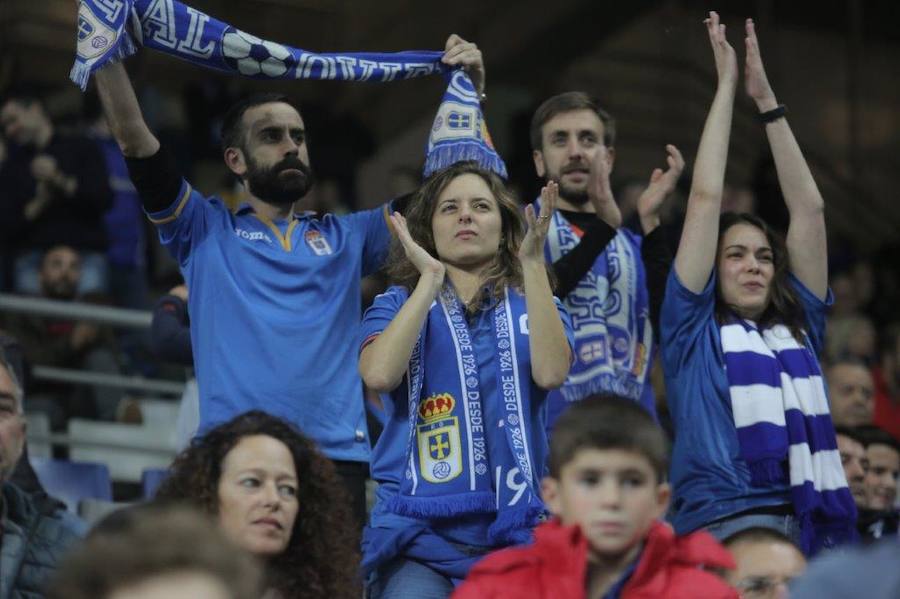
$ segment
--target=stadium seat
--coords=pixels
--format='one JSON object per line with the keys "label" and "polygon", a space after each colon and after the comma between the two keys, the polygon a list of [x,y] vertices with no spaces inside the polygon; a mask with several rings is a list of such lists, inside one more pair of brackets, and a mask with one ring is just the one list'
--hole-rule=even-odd
{"label": "stadium seat", "polygon": [[83,499],[89,498],[112,501],[112,489],[109,470],[106,465],[96,463],[63,461],[30,456],[30,462],[42,485],[48,494],[64,502],[71,513],[78,514],[79,502]]}
{"label": "stadium seat", "polygon": [[71,442],[70,455],[74,460],[100,462],[108,465],[112,479],[118,482],[141,482],[144,468],[166,468],[176,453],[174,423],[166,429],[161,427],[143,426],[110,422],[102,422],[75,418],[69,421],[68,426],[69,437]]}
{"label": "stadium seat", "polygon": [[52,457],[52,445],[49,439],[51,432],[49,417],[45,412],[26,412],[25,417],[27,425],[27,436],[29,455],[33,457],[46,458],[48,459]]}
{"label": "stadium seat", "polygon": [[144,499],[149,500],[154,497],[158,488],[168,475],[169,473],[168,469],[154,468],[148,468],[143,471],[141,480],[142,490],[142,495]]}

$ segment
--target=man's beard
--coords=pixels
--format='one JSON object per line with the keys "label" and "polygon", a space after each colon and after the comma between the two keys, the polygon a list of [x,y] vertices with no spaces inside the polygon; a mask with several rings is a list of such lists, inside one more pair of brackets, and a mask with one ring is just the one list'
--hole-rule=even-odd
{"label": "man's beard", "polygon": [[559,185],[559,196],[570,203],[579,206],[589,203],[589,197],[587,191],[587,186],[581,189],[575,189],[563,183],[562,176],[568,172],[575,170],[584,170],[589,173],[590,165],[574,164],[570,164],[563,167],[560,172],[545,178],[545,182],[554,181]]}
{"label": "man's beard", "polygon": [[53,282],[46,282],[42,283],[42,291],[44,296],[51,299],[66,301],[74,300],[77,294],[78,284],[65,281],[55,281]]}
{"label": "man's beard", "polygon": [[[292,204],[307,194],[314,184],[314,177],[310,167],[305,164],[296,156],[286,156],[283,160],[268,168],[262,168],[246,153],[247,159],[247,171],[244,177],[250,193],[259,199],[269,204],[281,207]],[[290,169],[295,169],[302,174],[285,175],[283,172]]]}

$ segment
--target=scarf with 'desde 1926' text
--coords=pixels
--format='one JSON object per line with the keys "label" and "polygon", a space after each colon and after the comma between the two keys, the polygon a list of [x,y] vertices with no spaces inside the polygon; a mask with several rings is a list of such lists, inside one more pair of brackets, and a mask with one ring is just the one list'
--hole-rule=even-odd
{"label": "scarf with 'desde 1926' text", "polygon": [[[497,514],[487,533],[494,546],[529,542],[533,528],[546,510],[536,489],[542,473],[542,465],[535,465],[531,443],[531,372],[528,332],[522,326],[527,314],[524,295],[507,288],[503,300],[482,309],[489,310],[494,334],[494,362],[496,366],[496,381],[490,390],[481,388],[477,358],[464,308],[450,285],[446,285],[431,307],[410,359],[408,372],[399,390],[406,391],[409,413],[406,470],[397,495],[389,504],[390,511],[419,519],[456,518],[470,514]],[[489,401],[501,403],[504,416],[500,422],[487,422],[484,404]]]}

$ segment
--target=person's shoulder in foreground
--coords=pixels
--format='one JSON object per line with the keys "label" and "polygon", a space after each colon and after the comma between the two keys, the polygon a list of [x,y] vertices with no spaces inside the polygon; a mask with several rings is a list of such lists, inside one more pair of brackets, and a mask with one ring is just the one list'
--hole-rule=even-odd
{"label": "person's shoulder in foreground", "polygon": [[726,569],[735,567],[729,553],[705,532],[677,538],[669,526],[659,521],[667,507],[671,489],[664,479],[668,464],[668,445],[664,433],[645,409],[631,401],[613,396],[593,396],[573,405],[557,422],[551,438],[550,473],[542,482],[542,494],[555,518],[537,528],[533,545],[508,549],[492,554],[477,564],[454,595],[454,599],[474,597],[600,597],[612,599],[703,597],[737,598],[737,592],[714,574],[699,568]]}
{"label": "person's shoulder in foreground", "polygon": [[900,596],[900,571],[897,567],[900,562],[900,539],[895,538],[848,551],[836,551],[812,562],[806,573],[791,588],[791,599],[842,599],[848,597],[857,597],[869,599],[894,599]]}

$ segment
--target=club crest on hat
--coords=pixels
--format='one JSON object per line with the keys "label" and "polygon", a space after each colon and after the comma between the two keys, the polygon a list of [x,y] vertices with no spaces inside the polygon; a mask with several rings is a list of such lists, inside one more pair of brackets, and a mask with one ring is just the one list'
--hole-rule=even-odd
{"label": "club crest on hat", "polygon": [[419,468],[421,477],[430,483],[441,483],[450,481],[462,473],[462,467],[458,418],[452,415],[456,405],[454,398],[448,392],[431,396],[419,402],[418,415],[421,422],[417,427],[417,440],[419,452]]}
{"label": "club crest on hat", "polygon": [[507,173],[505,165],[495,149],[480,106],[479,97],[468,75],[463,70],[457,70],[452,73],[450,81],[434,120],[427,143],[424,176],[428,176],[461,161],[475,161],[484,169],[492,171],[506,179]]}

